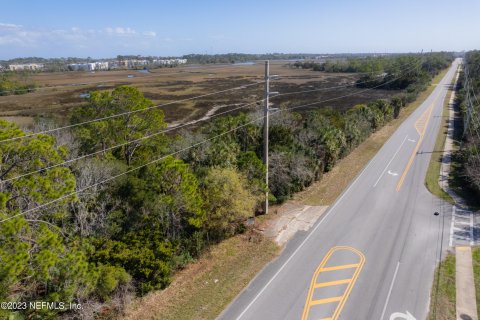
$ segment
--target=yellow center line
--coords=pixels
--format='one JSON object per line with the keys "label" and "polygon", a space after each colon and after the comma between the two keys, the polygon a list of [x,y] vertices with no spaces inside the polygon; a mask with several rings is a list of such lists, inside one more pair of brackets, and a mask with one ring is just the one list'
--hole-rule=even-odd
{"label": "yellow center line", "polygon": [[[323,318],[323,320],[337,320],[345,304],[365,262],[365,256],[359,251],[354,248],[345,246],[340,246],[331,248],[323,259],[313,275],[307,297],[305,306],[302,315],[302,320],[307,320],[312,306],[317,305],[334,302],[339,302],[332,317]],[[325,268],[325,266],[333,254],[338,251],[342,251],[343,250],[352,252],[356,254],[360,260],[359,263]],[[348,268],[356,268],[354,274],[351,279],[344,279],[321,283],[317,283],[318,276],[325,271],[339,270]],[[313,300],[313,295],[315,290],[321,290],[327,287],[347,283],[348,285],[343,294],[340,296],[316,300]]]}
{"label": "yellow center line", "polygon": [[354,268],[358,267],[359,264],[357,263],[358,264],[353,264],[343,265],[335,266],[331,267],[321,268],[320,272],[332,271],[346,269]]}
{"label": "yellow center line", "polygon": [[399,180],[396,187],[396,191],[399,192],[410,169],[416,156],[421,144],[423,141],[433,110],[435,104],[439,97],[439,95],[437,95],[434,101],[415,123],[414,126],[417,132],[420,136],[408,162],[406,167]]}
{"label": "yellow center line", "polygon": [[353,280],[351,279],[343,279],[341,280],[331,281],[329,282],[317,283],[313,286],[316,288],[318,288],[332,286],[349,283]]}

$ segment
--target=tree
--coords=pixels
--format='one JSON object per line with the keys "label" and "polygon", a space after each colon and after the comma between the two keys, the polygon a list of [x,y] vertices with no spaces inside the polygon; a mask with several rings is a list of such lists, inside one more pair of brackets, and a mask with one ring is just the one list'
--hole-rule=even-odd
{"label": "tree", "polygon": [[[0,145],[0,177],[3,181],[0,185],[0,220],[9,219],[0,223],[0,299],[6,301],[10,300],[31,301],[36,300],[69,302],[86,297],[94,290],[97,279],[85,256],[75,243],[68,243],[64,237],[64,232],[69,231],[64,226],[71,218],[67,209],[68,202],[76,198],[67,196],[75,190],[74,176],[68,168],[58,167],[36,173],[16,179],[14,178],[61,162],[67,156],[65,148],[55,148],[55,139],[44,134],[38,136],[9,141],[3,141]],[[15,125],[0,119],[0,140],[25,136],[24,132]],[[42,205],[60,198],[64,199],[39,210],[26,212]],[[47,317],[55,311],[31,311]]]}
{"label": "tree", "polygon": [[[72,124],[100,118],[104,118],[119,114],[124,114],[123,116],[110,118],[100,121],[96,121],[80,127],[76,133],[81,142],[81,152],[86,153],[104,150],[118,144],[126,144],[122,147],[103,153],[105,157],[111,156],[124,161],[128,166],[134,161],[143,162],[151,159],[164,149],[166,142],[165,134],[158,134],[167,127],[164,118],[164,114],[162,110],[154,107],[153,102],[145,98],[143,94],[136,88],[128,86],[120,86],[111,92],[105,91],[91,92],[88,105],[75,111],[71,118]],[[131,141],[155,134],[150,138],[133,142]],[[138,111],[148,108],[150,109],[145,111]]]}
{"label": "tree", "polygon": [[203,193],[205,201],[205,207],[206,217],[205,226],[209,234],[217,239],[221,239],[222,237],[234,234],[236,229],[249,217],[253,215],[256,202],[259,195],[254,195],[248,190],[246,179],[233,168],[224,168],[214,167],[209,170],[203,182]]}
{"label": "tree", "polygon": [[[263,162],[257,156],[253,151],[249,151],[240,154],[238,158],[237,164],[238,168],[245,176],[248,182],[248,187],[251,193],[255,195],[262,194],[266,192],[268,188],[265,182],[266,168]],[[257,202],[256,209],[260,209],[260,206],[262,202],[260,198]]]}
{"label": "tree", "polygon": [[164,237],[170,240],[177,240],[189,227],[200,228],[205,221],[205,213],[202,208],[203,204],[199,189],[198,182],[194,174],[190,171],[189,166],[182,161],[169,156],[157,164],[149,166],[140,171],[137,176],[131,176],[119,191],[120,198],[128,201],[131,207],[130,219],[126,230],[143,230],[158,225],[164,233]]}

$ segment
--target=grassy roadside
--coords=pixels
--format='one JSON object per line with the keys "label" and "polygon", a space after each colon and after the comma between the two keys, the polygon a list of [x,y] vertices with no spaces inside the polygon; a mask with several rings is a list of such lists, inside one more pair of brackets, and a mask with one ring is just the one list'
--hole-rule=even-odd
{"label": "grassy roadside", "polygon": [[153,292],[144,297],[133,302],[127,309],[125,319],[133,320],[140,319],[155,319],[170,320],[187,319],[215,319],[221,312],[261,269],[278,254],[280,249],[276,244],[260,235],[253,233],[248,233],[244,235],[238,235],[211,247],[208,253],[176,274],[170,286],[164,290]]}
{"label": "grassy roadside", "polygon": [[477,314],[477,315],[480,320],[480,247],[475,247],[477,248],[472,248],[472,259],[474,276],[475,288],[476,292]]}
{"label": "grassy roadside", "polygon": [[427,97],[431,94],[435,87],[446,74],[449,69],[445,69],[434,78],[431,85],[424,91],[419,96],[415,101],[411,103],[401,110],[399,117],[390,122],[381,129],[370,136],[366,141],[361,144],[348,155],[337,163],[332,170],[324,175],[321,180],[314,184],[306,190],[298,194],[294,197],[294,201],[300,202],[306,205],[331,205],[335,200],[381,148],[388,139],[411,113],[419,107]]}
{"label": "grassy roadside", "polygon": [[451,97],[453,93],[453,86],[455,82],[455,77],[452,81],[452,87],[448,91],[443,105],[441,125],[438,132],[435,144],[434,151],[431,156],[425,179],[425,184],[427,188],[431,193],[444,200],[448,202],[453,204],[454,202],[453,198],[441,188],[438,182],[439,178],[442,161],[443,152],[448,130],[449,116],[449,102]]}
{"label": "grassy roadside", "polygon": [[456,292],[455,285],[456,281],[455,266],[456,262],[454,254],[450,253],[440,264],[440,265],[435,272],[435,275],[431,295],[431,302],[430,313],[428,319],[431,320],[450,320],[456,318]]}

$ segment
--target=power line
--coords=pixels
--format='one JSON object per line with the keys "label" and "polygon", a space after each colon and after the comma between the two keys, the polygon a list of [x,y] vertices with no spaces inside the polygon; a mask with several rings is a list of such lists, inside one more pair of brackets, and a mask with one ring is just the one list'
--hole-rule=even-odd
{"label": "power line", "polygon": [[186,147],[174,152],[151,161],[144,164],[130,169],[126,171],[101,181],[85,187],[81,189],[67,194],[63,196],[38,206],[24,211],[7,218],[0,220],[0,224],[14,218],[46,207],[53,204],[71,197],[79,193],[81,193],[89,189],[106,183],[152,164],[156,163],[165,159],[170,156],[175,155],[213,140],[217,138],[225,135],[255,122],[259,120],[263,119],[263,116],[226,131],[211,138],[205,139],[190,146]]}
{"label": "power line", "polygon": [[[265,81],[260,81],[252,84],[244,85],[232,88],[197,96],[178,100],[166,103],[145,108],[121,113],[99,118],[94,119],[69,125],[61,127],[45,130],[11,138],[0,140],[0,143],[18,140],[31,137],[37,136],[41,134],[46,134],[76,127],[100,121],[107,120],[130,114],[138,113],[178,103],[185,102],[205,97],[236,90],[244,89],[248,87],[263,83]],[[276,95],[276,97],[294,94],[312,92],[325,90],[344,87],[347,87],[354,84],[352,84],[345,86],[345,85],[326,88],[322,88],[309,90],[286,93]],[[359,84],[371,82],[377,80],[375,79],[370,80],[358,83]],[[418,63],[419,61],[415,62]]]}
{"label": "power line", "polygon": [[[165,133],[188,126],[189,125],[200,122],[241,109],[254,105],[260,102],[264,102],[266,98],[256,101],[244,105],[215,114],[208,118],[193,121],[153,133],[137,139],[132,140],[84,155],[59,163],[23,174],[7,179],[0,181],[0,184],[20,179],[34,174],[43,172],[47,170],[66,165],[83,159],[128,145],[137,142],[143,141],[159,135]],[[298,106],[285,110],[290,110],[315,104],[327,102],[336,100],[353,95],[374,89],[390,82],[398,80],[399,76],[395,79],[393,79],[388,82],[364,90],[360,92],[356,92],[346,95],[312,103],[310,104]],[[331,87],[328,89],[340,88],[339,86]],[[350,85],[345,85],[341,87],[347,87]],[[292,92],[288,94],[293,94],[296,92]],[[303,90],[296,93],[304,92]],[[322,89],[327,89],[329,88],[319,88]],[[275,95],[276,97],[280,95]]]}
{"label": "power line", "polygon": [[226,92],[243,89],[247,87],[254,86],[263,83],[262,81],[251,84],[244,85],[233,88],[223,90],[188,98],[178,100],[163,104],[153,106],[141,109],[124,112],[112,115],[94,119],[69,125],[52,129],[50,129],[21,136],[0,140],[0,143],[18,140],[31,137],[54,132],[66,129],[68,129],[96,122],[115,118],[131,114],[142,112],[174,104],[193,100]]}
{"label": "power line", "polygon": [[[17,89],[0,91],[0,95],[4,93],[8,93],[23,92],[27,91],[30,92],[35,92],[47,90],[52,89],[67,87],[76,87],[93,85],[100,84],[116,82],[125,81],[125,77],[120,78],[101,81],[90,82],[74,83],[59,85],[39,87],[40,88],[22,89]],[[178,71],[180,72],[164,73],[153,73],[151,72],[147,74],[144,73],[142,77],[134,78],[136,79],[140,79],[148,77],[165,76],[183,74],[192,73],[188,71]],[[220,66],[209,66],[210,69],[215,69],[215,70],[228,68],[228,65],[222,65]],[[130,71],[134,72],[139,70],[130,69],[130,70],[127,69],[123,71]],[[208,73],[208,71],[204,71],[203,73]]]}
{"label": "power line", "polygon": [[186,123],[160,131],[132,140],[90,153],[85,155],[80,156],[72,159],[33,171],[0,181],[0,185],[4,183],[16,180],[38,173],[44,172],[44,171],[58,167],[64,166],[68,164],[99,154],[122,147],[133,143],[143,141],[162,134],[185,127],[194,123],[196,123],[231,112],[238,110],[257,103],[263,101],[263,99],[248,104],[242,105],[236,108],[224,111],[211,116],[212,117],[208,118],[194,122],[190,122]]}
{"label": "power line", "polygon": [[355,92],[341,96],[321,101],[319,101],[302,105],[298,106],[296,106],[284,109],[280,109],[272,113],[273,114],[284,111],[288,111],[300,108],[302,108],[318,104],[332,101],[340,99],[354,95],[363,93],[380,87],[393,82],[401,78],[401,76],[398,77],[383,83],[363,90],[359,92]]}
{"label": "power line", "polygon": [[[0,223],[10,220],[14,218],[46,207],[50,205],[58,202],[83,192],[89,189],[106,183],[132,172],[163,160],[168,157],[175,155],[208,142],[232,132],[255,122],[265,118],[265,115],[257,118],[210,138],[208,138],[194,144],[171,153],[151,161],[139,166],[132,168],[122,173],[118,174],[106,179],[85,187],[81,189],[67,194],[63,196],[40,205],[36,207],[26,210],[7,218],[0,220]],[[349,95],[345,95],[310,104],[298,106],[273,112],[274,113],[285,111],[320,103],[340,99],[357,93],[354,93]],[[373,87],[369,88],[362,91],[362,93],[366,91],[372,90],[380,86]],[[397,77],[399,78],[390,80],[390,82],[396,80],[401,77]],[[384,85],[388,83],[388,82],[381,84]]]}

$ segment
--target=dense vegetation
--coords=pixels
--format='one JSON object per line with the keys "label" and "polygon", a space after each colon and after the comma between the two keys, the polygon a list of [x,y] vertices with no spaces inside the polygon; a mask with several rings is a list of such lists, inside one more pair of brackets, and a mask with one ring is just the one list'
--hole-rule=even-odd
{"label": "dense vegetation", "polygon": [[467,72],[461,72],[458,82],[456,101],[459,107],[463,120],[463,131],[460,138],[462,142],[460,150],[454,154],[454,158],[459,167],[456,173],[459,179],[463,189],[467,189],[467,193],[471,193],[472,197],[477,199],[480,194],[480,156],[479,152],[480,144],[480,114],[480,105],[478,100],[480,97],[480,51],[471,51],[466,53],[464,60],[464,70]]}
{"label": "dense vegetation", "polygon": [[294,63],[293,66],[298,68],[311,69],[315,71],[334,72],[363,73],[357,82],[357,87],[366,88],[381,87],[382,89],[401,90],[405,90],[406,97],[408,102],[413,101],[420,91],[423,91],[432,77],[436,75],[439,71],[449,66],[453,60],[453,55],[448,53],[430,53],[423,56],[419,55],[408,55],[377,57],[369,57],[361,59],[331,60],[321,63],[312,62],[312,61]]}
{"label": "dense vegetation", "polygon": [[231,53],[226,54],[216,54],[212,55],[204,54],[194,54],[184,55],[182,58],[188,59],[189,63],[211,64],[218,63],[231,63],[246,62],[258,60],[280,60],[303,59],[315,56],[311,54],[282,54],[278,53],[266,54],[253,54]]}
{"label": "dense vegetation", "polygon": [[[0,221],[0,298],[4,301],[52,301],[81,303],[83,318],[107,317],[121,310],[130,297],[168,286],[173,273],[187,264],[211,244],[243,231],[245,219],[261,211],[262,197],[267,187],[264,182],[265,168],[261,160],[262,148],[261,116],[257,114],[242,114],[217,118],[204,127],[170,136],[162,133],[166,126],[162,109],[153,108],[147,112],[137,112],[153,105],[138,89],[122,85],[112,91],[99,91],[91,94],[88,104],[75,110],[71,117],[72,124],[102,118],[106,120],[89,123],[55,136],[41,135],[20,139],[25,133],[13,124],[0,120],[0,140],[11,139],[0,143]],[[289,112],[284,106],[271,117],[270,182],[271,200],[281,202],[314,182],[372,133],[397,116],[407,101],[405,93],[388,100],[382,100],[355,106],[344,113],[331,108],[300,113]],[[0,317],[25,316],[34,319],[46,319],[70,315],[64,310],[29,310],[12,311],[0,310]],[[60,165],[63,161],[92,153],[96,156]],[[108,117],[129,112],[122,117]],[[196,148],[185,148],[200,143]]]}
{"label": "dense vegetation", "polygon": [[12,79],[13,75],[11,72],[0,72],[0,96],[12,95],[14,94],[19,95],[17,94],[22,94],[34,91],[36,88],[35,84],[29,80],[29,76],[28,72],[23,72],[18,74],[17,79]]}

